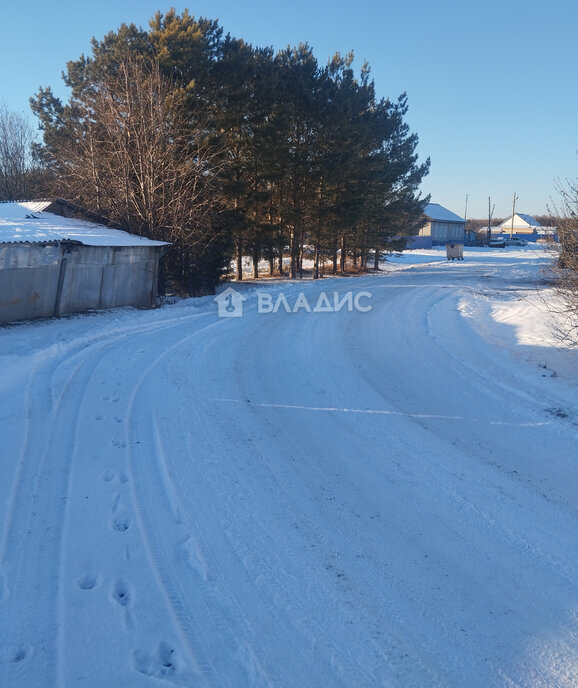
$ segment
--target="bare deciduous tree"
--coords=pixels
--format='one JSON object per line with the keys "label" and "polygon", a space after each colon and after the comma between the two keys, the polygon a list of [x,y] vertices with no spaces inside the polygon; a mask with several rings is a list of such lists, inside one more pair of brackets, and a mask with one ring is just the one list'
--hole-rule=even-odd
{"label": "bare deciduous tree", "polygon": [[31,148],[34,138],[34,128],[23,114],[9,110],[4,106],[0,105],[0,200],[16,200],[28,198],[31,184],[31,171],[32,167]]}
{"label": "bare deciduous tree", "polygon": [[118,67],[114,75],[108,75],[90,88],[83,103],[73,103],[72,108],[75,132],[60,143],[60,174],[81,197],[90,193],[93,206],[113,220],[151,238],[171,241],[193,239],[193,235],[204,222],[215,202],[220,155],[208,142],[202,126],[193,127],[186,121],[175,96],[175,92],[163,78],[156,63],[150,60],[126,58]]}
{"label": "bare deciduous tree", "polygon": [[554,246],[555,255],[552,268],[556,295],[555,303],[549,305],[550,310],[555,317],[558,324],[556,330],[562,342],[570,346],[578,346],[578,180],[567,180],[557,182],[558,201],[548,208],[549,214],[556,218],[559,243]]}
{"label": "bare deciduous tree", "polygon": [[178,280],[185,291],[194,292],[204,291],[205,285],[187,284],[189,278],[196,279],[202,274],[197,261],[219,237],[211,221],[219,199],[219,179],[224,157],[219,149],[212,144],[203,123],[191,123],[179,101],[179,91],[166,81],[154,60],[138,56],[120,61],[115,70],[88,86],[81,99],[72,100],[68,107],[67,126],[63,136],[56,136],[52,143],[52,150],[57,162],[57,183],[75,200],[107,217],[112,222],[134,233],[171,243],[170,272],[179,272]]}

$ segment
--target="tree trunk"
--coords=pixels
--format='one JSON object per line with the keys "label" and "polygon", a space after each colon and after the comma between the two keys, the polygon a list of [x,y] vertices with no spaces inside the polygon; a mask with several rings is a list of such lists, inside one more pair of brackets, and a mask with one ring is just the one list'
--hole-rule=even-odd
{"label": "tree trunk", "polygon": [[237,241],[237,280],[242,282],[243,276],[243,242],[240,236]]}
{"label": "tree trunk", "polygon": [[269,274],[272,278],[274,274],[274,248],[273,239],[271,238],[268,245],[268,254],[269,270]]}
{"label": "tree trunk", "polygon": [[319,237],[316,237],[315,246],[314,269],[314,279],[319,279],[320,275],[319,265],[320,261],[320,242]]}
{"label": "tree trunk", "polygon": [[284,256],[284,244],[283,235],[280,230],[278,237],[278,268],[280,276],[284,276],[284,266],[283,262]]}
{"label": "tree trunk", "polygon": [[291,262],[290,269],[290,275],[291,279],[295,279],[297,274],[298,264],[298,256],[299,244],[297,238],[297,232],[295,228],[296,227],[292,227],[290,237]]}
{"label": "tree trunk", "polygon": [[253,253],[253,275],[254,279],[258,279],[259,275],[259,253],[257,249],[255,249]]}

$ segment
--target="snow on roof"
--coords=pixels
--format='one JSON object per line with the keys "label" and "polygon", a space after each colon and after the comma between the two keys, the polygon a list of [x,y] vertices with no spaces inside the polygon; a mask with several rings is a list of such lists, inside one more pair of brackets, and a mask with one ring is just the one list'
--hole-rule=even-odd
{"label": "snow on roof", "polygon": [[424,209],[424,214],[428,217],[433,220],[451,222],[456,222],[465,223],[464,219],[442,206],[436,203],[428,203]]}
{"label": "snow on roof", "polygon": [[64,217],[43,210],[52,203],[49,201],[37,201],[33,202],[16,202],[0,203],[0,243],[13,243],[17,242],[38,243],[72,240],[88,246],[166,246],[166,242],[156,241],[128,233],[124,231],[110,228],[103,225],[77,219]]}

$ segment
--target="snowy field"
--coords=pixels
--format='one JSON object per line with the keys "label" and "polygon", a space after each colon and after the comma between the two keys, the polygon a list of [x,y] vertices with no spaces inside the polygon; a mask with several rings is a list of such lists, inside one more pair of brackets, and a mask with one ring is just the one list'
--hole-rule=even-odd
{"label": "snowy field", "polygon": [[[578,352],[557,348],[537,289],[543,257],[539,249],[466,250],[464,262],[447,262],[440,250],[412,252],[386,263],[381,275],[294,283],[242,284],[244,317],[219,318],[213,297],[184,300],[151,312],[125,309],[0,328],[0,684],[1,688],[316,687],[576,688],[578,676]],[[372,310],[257,312],[259,291],[291,303],[317,303],[321,293],[344,300],[351,290]]]}

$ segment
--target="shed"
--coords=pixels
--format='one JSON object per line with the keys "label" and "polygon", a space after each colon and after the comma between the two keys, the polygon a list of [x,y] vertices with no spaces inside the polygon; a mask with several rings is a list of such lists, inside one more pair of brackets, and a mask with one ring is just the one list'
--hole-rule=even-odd
{"label": "shed", "polygon": [[73,217],[66,217],[52,212],[75,207],[62,201],[37,201],[0,203],[0,323],[63,315],[91,310],[127,306],[151,308],[156,303],[159,259],[168,243],[151,240],[94,222]]}
{"label": "shed", "polygon": [[408,243],[408,248],[430,248],[434,246],[459,243],[465,243],[465,227],[466,221],[462,218],[446,208],[436,203],[428,203],[424,209],[424,223],[416,236],[411,238]]}

